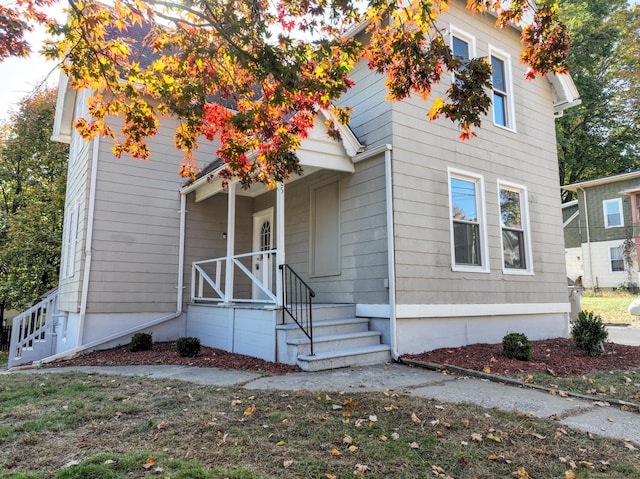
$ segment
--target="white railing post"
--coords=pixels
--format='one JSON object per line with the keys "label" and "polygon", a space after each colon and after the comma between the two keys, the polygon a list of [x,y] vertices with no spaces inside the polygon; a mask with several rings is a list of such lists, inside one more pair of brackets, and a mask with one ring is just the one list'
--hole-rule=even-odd
{"label": "white railing post", "polygon": [[233,283],[234,281],[234,265],[233,261],[235,237],[235,225],[236,183],[233,183],[228,186],[228,205],[227,238],[227,249],[224,294],[224,302],[228,304],[232,302],[234,293]]}
{"label": "white railing post", "polygon": [[276,259],[274,267],[275,269],[276,291],[277,305],[282,307],[283,289],[282,275],[279,270],[280,265],[285,263],[285,207],[285,187],[284,183],[278,183],[276,190]]}
{"label": "white railing post", "polygon": [[195,292],[196,294],[196,284],[195,286],[196,280],[196,266],[195,262],[192,262],[192,266],[191,285],[191,301],[193,301],[196,297]]}

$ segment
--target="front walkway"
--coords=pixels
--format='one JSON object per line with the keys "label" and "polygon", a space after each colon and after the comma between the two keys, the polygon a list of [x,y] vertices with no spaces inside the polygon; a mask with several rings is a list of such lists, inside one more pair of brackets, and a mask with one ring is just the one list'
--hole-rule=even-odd
{"label": "front walkway", "polygon": [[481,407],[517,411],[537,417],[558,419],[558,424],[565,424],[577,430],[611,438],[632,441],[640,446],[640,414],[624,411],[616,407],[604,407],[592,401],[554,396],[541,391],[516,387],[480,379],[446,375],[432,371],[395,364],[381,364],[372,366],[339,369],[312,373],[306,372],[281,376],[263,377],[258,373],[212,368],[197,368],[178,366],[150,366],[84,367],[33,369],[0,374],[51,374],[73,370],[93,374],[107,374],[141,376],[152,378],[168,378],[201,384],[244,388],[248,390],[263,390],[267,389],[286,390],[331,391],[386,391],[407,392],[414,396],[454,403],[473,403]]}

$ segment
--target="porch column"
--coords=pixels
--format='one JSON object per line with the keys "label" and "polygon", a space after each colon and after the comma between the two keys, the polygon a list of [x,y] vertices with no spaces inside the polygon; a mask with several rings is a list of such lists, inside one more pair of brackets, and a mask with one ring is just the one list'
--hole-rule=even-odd
{"label": "porch column", "polygon": [[279,266],[285,263],[286,259],[285,254],[285,202],[284,191],[285,187],[284,183],[278,183],[276,189],[276,264],[278,269],[276,271],[276,287],[277,305],[282,307],[283,289],[282,273],[279,269]]}
{"label": "porch column", "polygon": [[224,303],[227,304],[231,303],[234,295],[234,267],[233,258],[234,254],[235,234],[236,190],[236,183],[231,183],[228,187],[228,210],[227,214],[228,218],[227,223],[227,245],[225,277],[225,286]]}

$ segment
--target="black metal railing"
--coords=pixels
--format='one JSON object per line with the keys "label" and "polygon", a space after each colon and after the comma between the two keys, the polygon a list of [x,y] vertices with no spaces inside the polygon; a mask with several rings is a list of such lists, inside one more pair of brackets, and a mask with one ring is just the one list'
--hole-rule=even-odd
{"label": "black metal railing", "polygon": [[314,356],[313,335],[312,308],[312,299],[316,294],[293,269],[288,264],[283,264],[278,267],[282,271],[283,293],[282,303],[283,305],[283,315],[282,317],[283,325],[286,321],[285,313],[293,320],[310,340],[310,353]]}
{"label": "black metal railing", "polygon": [[11,340],[12,326],[2,326],[0,329],[0,351],[9,351],[10,344]]}

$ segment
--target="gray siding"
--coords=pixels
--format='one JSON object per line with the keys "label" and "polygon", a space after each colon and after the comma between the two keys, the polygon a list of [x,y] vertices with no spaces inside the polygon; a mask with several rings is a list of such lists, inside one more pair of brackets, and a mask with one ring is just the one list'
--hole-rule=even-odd
{"label": "gray siding", "polygon": [[[580,217],[579,215],[564,226],[564,242],[565,248],[573,248],[580,247],[582,243],[582,233],[580,223]],[[579,209],[579,204],[573,204],[575,205],[563,208],[563,222],[567,222]]]}
{"label": "gray siding", "polygon": [[[305,179],[296,181],[287,186],[285,195],[286,199],[286,261],[315,289],[317,302],[376,303],[388,303],[388,291],[384,284],[388,274],[387,264],[384,165],[382,157],[356,164],[355,174],[338,173],[327,171],[316,173]],[[340,199],[340,275],[309,277],[310,255],[310,202],[311,190],[314,186],[335,179],[339,181]]]}
{"label": "gray siding", "polygon": [[[476,55],[488,55],[490,43],[511,55],[512,80],[516,114],[515,131],[493,126],[491,112],[477,131],[478,137],[463,142],[458,137],[460,131],[448,120],[442,118],[431,123],[426,116],[430,103],[416,98],[393,104],[393,169],[397,294],[398,304],[412,304],[565,302],[566,291],[562,224],[551,92],[547,79],[524,80],[525,67],[519,63],[521,46],[517,32],[511,29],[501,32],[502,37],[499,43],[495,40],[496,31],[491,17],[471,16],[456,2],[444,21],[476,35]],[[481,176],[484,181],[490,272],[452,272],[447,167],[460,169]],[[502,266],[497,181],[520,184],[528,189],[533,268],[534,275],[503,274]],[[448,85],[446,81],[433,90],[432,99],[442,95]]]}
{"label": "gray siding", "polygon": [[[152,155],[148,161],[135,160],[125,157],[118,159],[111,154],[111,142],[101,140],[97,174],[99,179],[95,199],[95,218],[93,226],[92,259],[87,313],[131,313],[176,311],[176,298],[180,209],[180,189],[186,181],[178,176],[180,156],[174,149],[173,134],[174,122],[165,120],[157,135],[149,143]],[[200,153],[203,159],[212,154],[211,149],[205,146]]]}

